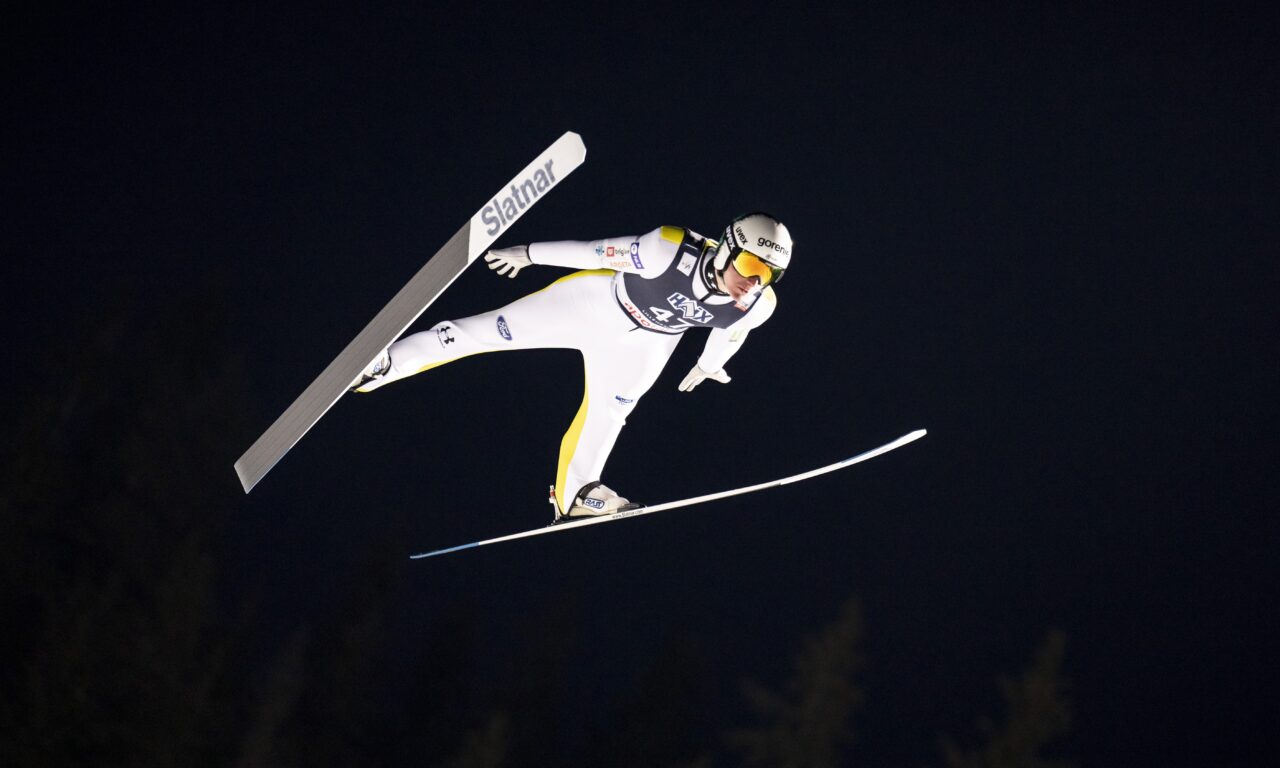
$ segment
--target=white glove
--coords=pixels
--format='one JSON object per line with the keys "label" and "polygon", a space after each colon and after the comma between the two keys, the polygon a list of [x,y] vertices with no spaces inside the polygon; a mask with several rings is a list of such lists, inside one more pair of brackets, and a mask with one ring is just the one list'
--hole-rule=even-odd
{"label": "white glove", "polygon": [[491,270],[495,270],[500,275],[505,275],[514,279],[521,269],[532,264],[528,254],[528,245],[520,245],[507,248],[489,251],[484,257]]}
{"label": "white glove", "polygon": [[722,383],[729,383],[732,379],[723,368],[714,372],[708,372],[695,365],[679,386],[679,390],[686,392],[692,391],[695,387],[705,379],[709,378]]}

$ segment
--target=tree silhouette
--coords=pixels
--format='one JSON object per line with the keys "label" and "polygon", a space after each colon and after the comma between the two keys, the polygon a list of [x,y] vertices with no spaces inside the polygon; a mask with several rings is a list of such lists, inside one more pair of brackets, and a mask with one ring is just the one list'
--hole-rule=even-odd
{"label": "tree silhouette", "polygon": [[265,688],[259,695],[258,704],[249,724],[236,768],[264,768],[268,766],[287,766],[300,764],[298,752],[294,745],[281,737],[286,725],[295,712],[304,683],[306,652],[309,642],[308,633],[300,628],[291,637],[279,655],[268,676]]}
{"label": "tree silhouette", "polygon": [[480,639],[474,607],[468,600],[459,600],[433,619],[425,636],[416,639],[420,652],[413,667],[405,671],[407,692],[392,720],[395,732],[391,740],[390,765],[440,765],[444,755],[456,755],[458,765],[502,764],[511,729],[505,714],[496,712],[479,714],[477,680],[480,662],[476,657]]}
{"label": "tree silhouette", "polygon": [[560,765],[566,762],[566,747],[563,732],[566,722],[576,714],[566,688],[568,671],[579,648],[579,595],[568,590],[526,618],[523,630],[518,632],[527,641],[508,658],[504,678],[492,697],[493,710],[506,718],[509,725],[505,732],[509,741],[509,765],[535,768],[546,765]]}
{"label": "tree silhouette", "polygon": [[864,628],[860,601],[851,597],[843,605],[836,620],[816,636],[806,640],[794,663],[794,672],[781,692],[776,693],[755,682],[743,683],[743,694],[762,722],[756,728],[733,731],[727,735],[728,743],[742,754],[746,766],[775,768],[833,768],[840,764],[842,751],[854,740],[849,718],[864,701],[864,693],[855,678],[865,663],[859,648]]}
{"label": "tree silhouette", "polygon": [[705,662],[693,638],[678,632],[661,644],[654,659],[637,673],[634,686],[620,694],[606,711],[606,719],[592,729],[585,748],[583,764],[646,768],[705,764],[710,756],[700,737],[705,723],[705,714],[703,670]]}
{"label": "tree silhouette", "polygon": [[506,764],[509,748],[509,723],[506,715],[495,711],[483,725],[471,730],[465,736],[459,754],[445,763],[445,768],[503,768]]}
{"label": "tree silhouette", "polygon": [[941,742],[947,768],[1069,768],[1075,764],[1068,760],[1044,756],[1042,752],[1056,740],[1069,732],[1071,723],[1071,707],[1065,696],[1066,684],[1060,675],[1065,643],[1063,634],[1059,631],[1051,631],[1039,647],[1030,666],[1017,678],[1000,677],[999,685],[1007,710],[1004,721],[997,725],[987,718],[978,720],[978,727],[987,736],[983,746],[964,750],[945,736]]}
{"label": "tree silhouette", "polygon": [[387,658],[385,625],[390,603],[395,602],[403,560],[389,535],[368,549],[348,580],[349,592],[333,611],[315,624],[298,629],[279,655],[263,691],[237,764],[242,768],[298,766],[353,765],[369,766],[389,763],[391,720],[381,693],[387,686],[381,662]]}
{"label": "tree silhouette", "polygon": [[243,375],[224,342],[225,304],[211,292],[143,310],[128,296],[88,314],[96,319],[72,338],[49,342],[44,353],[59,373],[32,378],[9,427],[0,500],[1,617],[4,625],[0,732],[8,765],[63,765],[125,763],[141,766],[225,764],[239,721],[235,688],[240,682],[236,641],[215,618],[216,554],[222,522],[230,517],[226,459],[234,453],[235,415],[243,412]]}

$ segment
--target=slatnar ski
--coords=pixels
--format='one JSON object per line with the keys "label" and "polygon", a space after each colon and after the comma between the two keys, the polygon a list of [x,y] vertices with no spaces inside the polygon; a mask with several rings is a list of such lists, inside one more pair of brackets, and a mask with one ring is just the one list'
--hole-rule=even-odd
{"label": "slatnar ski", "polygon": [[584,161],[586,149],[578,133],[566,132],[500,191],[458,231],[440,249],[270,427],[235,463],[235,469],[247,494],[348,389],[350,385],[381,351],[399,337],[448,286],[529,208]]}

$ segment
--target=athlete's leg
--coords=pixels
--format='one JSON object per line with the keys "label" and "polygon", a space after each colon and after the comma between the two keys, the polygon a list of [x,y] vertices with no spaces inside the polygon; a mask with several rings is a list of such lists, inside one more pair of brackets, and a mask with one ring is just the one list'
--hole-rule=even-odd
{"label": "athlete's leg", "polygon": [[562,440],[556,487],[557,504],[564,511],[585,484],[600,479],[607,459],[624,425],[639,400],[657,379],[681,338],[677,335],[667,335],[636,329],[632,330],[603,343],[593,345],[583,350],[585,363],[585,390],[583,402],[571,427]]}
{"label": "athlete's leg", "polygon": [[385,375],[363,384],[359,391],[368,392],[390,383],[474,354],[506,350],[579,346],[583,329],[592,327],[591,318],[582,316],[574,284],[578,278],[607,282],[609,278],[600,271],[571,274],[534,293],[496,310],[465,318],[441,322],[426,331],[404,337],[389,347],[390,366]]}

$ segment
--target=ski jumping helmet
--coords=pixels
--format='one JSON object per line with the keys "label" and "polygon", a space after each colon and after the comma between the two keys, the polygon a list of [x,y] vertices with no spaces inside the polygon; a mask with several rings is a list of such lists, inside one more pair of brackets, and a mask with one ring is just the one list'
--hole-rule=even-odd
{"label": "ski jumping helmet", "polygon": [[715,274],[722,276],[729,265],[733,264],[739,273],[747,277],[760,277],[760,287],[772,285],[781,279],[790,262],[793,241],[786,227],[774,217],[765,213],[756,212],[736,217],[725,230],[712,261]]}

